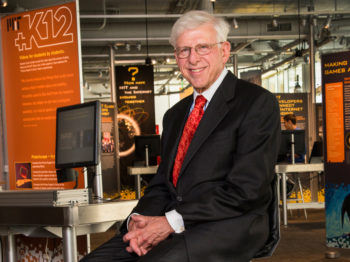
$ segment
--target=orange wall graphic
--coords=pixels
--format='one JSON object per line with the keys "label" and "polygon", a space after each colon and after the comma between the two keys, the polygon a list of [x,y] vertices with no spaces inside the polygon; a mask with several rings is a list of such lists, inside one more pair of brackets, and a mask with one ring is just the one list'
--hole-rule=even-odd
{"label": "orange wall graphic", "polygon": [[340,163],[344,162],[345,158],[344,143],[344,119],[343,96],[343,82],[337,82],[335,83],[325,83],[325,99],[326,97],[325,106],[325,110],[327,122],[326,130],[327,134],[327,141],[326,145],[327,155],[327,162],[336,162]]}
{"label": "orange wall graphic", "polygon": [[[55,131],[56,107],[80,103],[79,66],[76,9],[75,2],[65,4],[7,16],[1,19],[2,51],[5,97],[8,150],[8,159],[10,182],[10,189],[48,189],[71,188],[73,183],[59,184],[57,182],[54,164],[55,156]],[[82,175],[80,175],[79,186],[81,186]]]}

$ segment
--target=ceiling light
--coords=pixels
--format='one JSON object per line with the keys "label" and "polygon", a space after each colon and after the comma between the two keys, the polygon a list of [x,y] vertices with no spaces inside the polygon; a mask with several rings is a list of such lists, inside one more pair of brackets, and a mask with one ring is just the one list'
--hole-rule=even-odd
{"label": "ceiling light", "polygon": [[324,23],[324,28],[327,29],[329,29],[331,25],[331,23],[332,17],[330,16],[328,16],[325,25]]}
{"label": "ceiling light", "polygon": [[299,83],[299,75],[297,75],[296,78],[296,83],[294,88],[294,92],[297,93],[301,92],[301,85]]}
{"label": "ceiling light", "polygon": [[3,7],[7,7],[8,3],[8,1],[6,0],[1,0],[1,6]]}
{"label": "ceiling light", "polygon": [[304,28],[306,26],[307,22],[306,18],[302,18],[301,20],[301,24]]}
{"label": "ceiling light", "polygon": [[237,18],[233,18],[232,24],[234,29],[238,29],[239,27],[238,23],[236,19]]}
{"label": "ceiling light", "polygon": [[278,23],[276,18],[273,18],[272,21],[272,26],[276,28],[277,26],[278,28]]}

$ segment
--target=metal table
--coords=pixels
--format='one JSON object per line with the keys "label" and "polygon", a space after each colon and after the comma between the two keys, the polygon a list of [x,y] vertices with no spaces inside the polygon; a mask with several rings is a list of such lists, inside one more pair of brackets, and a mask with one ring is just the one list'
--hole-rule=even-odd
{"label": "metal table", "polygon": [[[286,181],[287,173],[294,173],[317,172],[322,172],[324,169],[324,163],[318,163],[316,164],[280,164],[275,166],[275,173],[281,177],[279,177],[282,181],[282,199],[283,219],[283,223],[285,227],[288,224],[287,219],[287,209],[306,208],[324,208],[324,203],[315,202],[313,203],[299,203],[289,206],[287,202]],[[280,181],[277,186],[278,186],[277,190],[279,193],[280,187]],[[277,195],[280,197],[280,194]]]}
{"label": "metal table", "polygon": [[8,262],[16,262],[15,244],[14,235],[19,234],[23,234],[31,236],[55,236],[63,238],[63,254],[65,262],[77,262],[77,243],[76,236],[100,232],[104,232],[116,222],[124,220],[130,213],[133,208],[137,204],[137,200],[132,200],[128,201],[122,201],[87,204],[75,204],[64,206],[0,206],[0,235],[7,236],[8,243],[6,252],[8,256]]}

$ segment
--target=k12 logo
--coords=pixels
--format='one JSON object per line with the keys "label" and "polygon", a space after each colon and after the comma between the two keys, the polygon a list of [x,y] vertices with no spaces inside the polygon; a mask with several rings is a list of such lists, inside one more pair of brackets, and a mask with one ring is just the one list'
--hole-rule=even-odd
{"label": "k12 logo", "polygon": [[[73,42],[73,35],[72,30],[73,16],[71,10],[67,7],[63,6],[55,10],[50,9],[29,14],[26,14],[21,17],[10,18],[10,21],[7,22],[8,26],[8,31],[10,29],[17,32],[16,38],[14,39],[15,45],[19,51],[32,50],[33,46],[40,48],[65,44]],[[21,19],[21,27],[18,25]]]}

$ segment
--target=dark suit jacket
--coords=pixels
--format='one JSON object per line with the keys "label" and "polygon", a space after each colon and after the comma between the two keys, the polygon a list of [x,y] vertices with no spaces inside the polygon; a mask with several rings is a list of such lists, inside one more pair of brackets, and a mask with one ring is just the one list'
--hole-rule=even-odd
{"label": "dark suit jacket", "polygon": [[165,212],[174,209],[183,216],[186,230],[184,234],[190,262],[217,261],[248,261],[265,243],[269,233],[269,224],[267,208],[271,200],[271,183],[274,177],[274,167],[278,151],[280,133],[279,106],[273,94],[258,86],[236,78],[233,74],[229,72],[216,92],[208,106],[192,140],[184,160],[176,188],[171,184],[172,169],[179,141],[193,100],[193,96],[186,97],[166,112],[163,121],[162,148],[161,162],[157,173],[146,190],[145,195],[139,202],[134,211],[144,215],[163,216]]}

